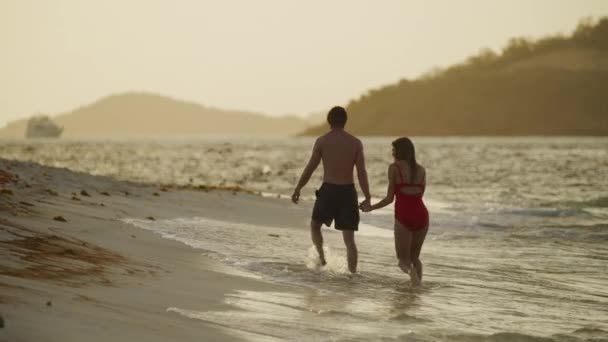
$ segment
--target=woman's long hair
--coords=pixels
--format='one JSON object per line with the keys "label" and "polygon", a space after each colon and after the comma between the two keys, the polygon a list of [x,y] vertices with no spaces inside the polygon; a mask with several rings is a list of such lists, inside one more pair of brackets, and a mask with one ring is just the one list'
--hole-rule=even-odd
{"label": "woman's long hair", "polygon": [[398,160],[404,160],[408,164],[410,177],[409,183],[413,182],[416,178],[417,174],[417,165],[414,146],[412,142],[409,138],[405,137],[401,137],[393,141],[392,144],[395,150],[395,158]]}

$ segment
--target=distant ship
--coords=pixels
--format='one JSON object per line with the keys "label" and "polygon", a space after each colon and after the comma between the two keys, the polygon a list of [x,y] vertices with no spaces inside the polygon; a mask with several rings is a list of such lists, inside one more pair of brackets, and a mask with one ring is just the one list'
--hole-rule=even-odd
{"label": "distant ship", "polygon": [[25,134],[26,138],[59,138],[63,131],[63,127],[57,126],[48,116],[41,115],[30,118],[27,123],[26,133]]}

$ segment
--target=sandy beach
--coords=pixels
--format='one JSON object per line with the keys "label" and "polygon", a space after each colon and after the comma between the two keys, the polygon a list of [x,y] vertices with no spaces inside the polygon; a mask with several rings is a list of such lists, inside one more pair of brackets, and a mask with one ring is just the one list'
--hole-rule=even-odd
{"label": "sandy beach", "polygon": [[180,190],[126,182],[27,163],[0,160],[0,170],[4,170],[0,206],[0,288],[1,341],[132,341],[138,339],[149,341],[219,341],[239,339],[239,333],[168,312],[167,307],[176,306],[204,310],[222,310],[224,295],[236,290],[283,291],[286,286],[268,283],[227,268],[205,257],[198,251],[185,245],[136,228],[119,220],[126,217],[156,220],[177,217],[203,216],[218,219],[245,220],[284,227],[304,229],[307,218],[306,207],[289,207],[284,199],[272,199],[230,190]]}
{"label": "sandy beach", "polygon": [[209,341],[286,342],[608,342],[608,0],[566,1],[191,1],[41,1],[1,0],[0,5],[2,55],[0,117],[0,342],[114,342]]}
{"label": "sandy beach", "polygon": [[[0,215],[0,341],[236,341],[388,341],[567,342],[608,341],[606,276],[608,204],[604,191],[608,178],[597,176],[606,159],[606,139],[509,140],[457,139],[420,139],[420,151],[431,167],[426,203],[431,215],[431,226],[422,251],[424,277],[421,288],[413,289],[395,262],[392,206],[362,216],[356,239],[360,258],[356,277],[347,273],[342,235],[332,228],[322,228],[328,265],[320,268],[308,229],[313,190],[320,185],[319,171],[307,186],[302,203],[294,206],[286,196],[309,150],[311,141],[271,141],[251,146],[249,141],[119,142],[71,141],[13,142],[0,146]],[[385,151],[391,140],[371,140],[366,145],[373,195],[381,195],[385,189]],[[524,160],[536,160],[517,176],[509,171]],[[479,163],[479,171],[458,168],[462,159]],[[569,165],[578,165],[581,177],[571,179]],[[486,159],[478,160],[477,145],[484,146]],[[566,184],[556,193],[555,184]]]}

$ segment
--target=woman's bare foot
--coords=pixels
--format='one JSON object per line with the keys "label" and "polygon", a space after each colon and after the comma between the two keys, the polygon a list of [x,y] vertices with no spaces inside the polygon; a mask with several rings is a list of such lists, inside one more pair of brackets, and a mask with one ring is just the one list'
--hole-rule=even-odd
{"label": "woman's bare foot", "polygon": [[406,264],[405,262],[399,261],[398,265],[399,267],[404,273],[409,274],[410,274],[411,269],[410,265]]}
{"label": "woman's bare foot", "polygon": [[411,286],[414,287],[419,287],[421,282],[416,269],[414,268],[412,268],[409,274],[410,276]]}

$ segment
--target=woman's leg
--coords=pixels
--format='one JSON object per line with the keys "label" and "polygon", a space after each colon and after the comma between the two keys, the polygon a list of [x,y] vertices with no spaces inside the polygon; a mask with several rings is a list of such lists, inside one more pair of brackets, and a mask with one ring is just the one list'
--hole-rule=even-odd
{"label": "woman's leg", "polygon": [[425,228],[418,230],[412,232],[411,248],[410,251],[411,251],[410,258],[412,262],[418,276],[418,280],[421,281],[423,272],[423,267],[420,258],[421,249],[428,231],[428,224]]}
{"label": "woman's leg", "polygon": [[411,265],[411,254],[410,247],[412,243],[412,234],[409,230],[402,226],[398,220],[395,220],[394,230],[395,242],[396,254],[399,261],[399,267],[406,273],[410,273]]}

